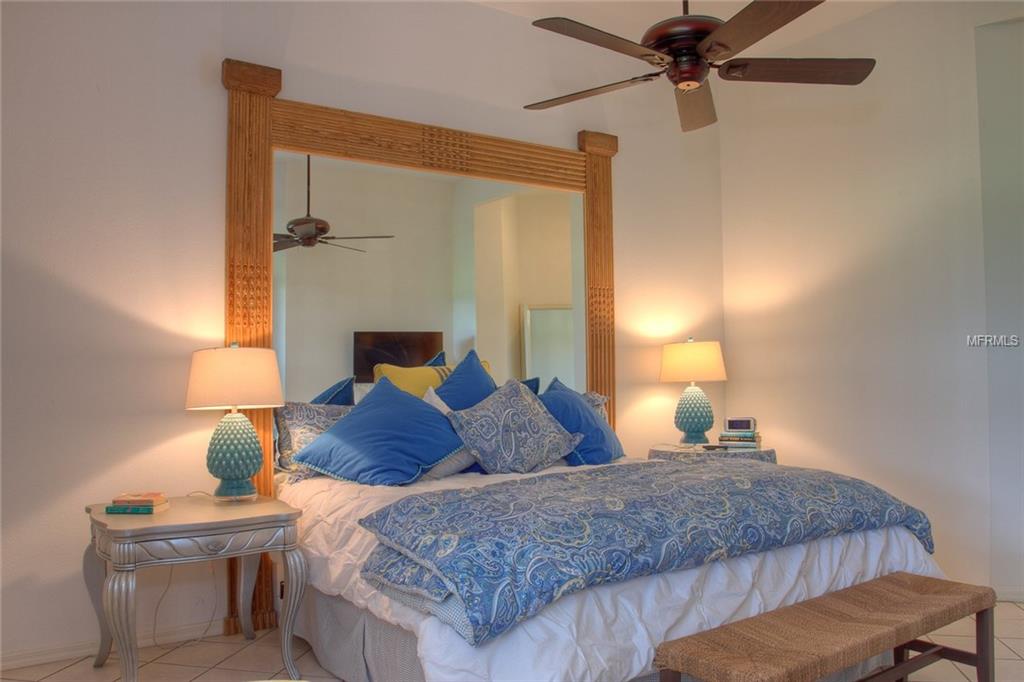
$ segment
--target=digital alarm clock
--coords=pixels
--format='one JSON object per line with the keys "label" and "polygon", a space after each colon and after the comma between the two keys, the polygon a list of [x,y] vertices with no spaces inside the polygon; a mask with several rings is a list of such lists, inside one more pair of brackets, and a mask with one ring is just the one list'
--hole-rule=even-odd
{"label": "digital alarm clock", "polygon": [[726,430],[731,431],[757,431],[756,419],[752,417],[732,417],[726,419]]}

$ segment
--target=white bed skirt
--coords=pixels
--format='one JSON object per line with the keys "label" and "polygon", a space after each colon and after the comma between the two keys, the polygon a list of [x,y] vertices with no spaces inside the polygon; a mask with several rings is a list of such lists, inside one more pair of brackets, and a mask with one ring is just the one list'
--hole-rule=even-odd
{"label": "white bed skirt", "polygon": [[[346,682],[425,682],[424,673],[417,654],[417,640],[413,633],[379,619],[367,610],[360,608],[340,597],[326,595],[314,588],[306,590],[296,626],[296,634],[310,643],[321,666]],[[891,652],[864,662],[827,678],[824,682],[852,682],[860,679],[878,667],[892,664]],[[658,672],[652,672],[635,678],[629,682],[658,682]],[[683,682],[699,682],[684,675]]]}

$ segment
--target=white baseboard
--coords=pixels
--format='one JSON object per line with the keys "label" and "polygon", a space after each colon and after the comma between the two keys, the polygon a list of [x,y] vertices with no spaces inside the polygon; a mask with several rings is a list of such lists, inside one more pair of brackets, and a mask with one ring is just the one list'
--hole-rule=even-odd
{"label": "white baseboard", "polygon": [[[12,669],[85,656],[95,656],[99,645],[98,641],[85,641],[77,643],[54,647],[46,647],[3,653],[0,657],[0,665],[4,671]],[[198,638],[206,632],[207,637],[223,634],[223,617],[218,617],[211,625],[208,621],[165,628],[157,631],[156,641],[160,644],[176,643]],[[150,628],[144,633],[138,632],[138,646],[142,648],[155,645]]]}
{"label": "white baseboard", "polygon": [[997,595],[997,599],[1001,601],[1011,601],[1024,603],[1024,590],[1018,587],[1010,588],[994,586]]}

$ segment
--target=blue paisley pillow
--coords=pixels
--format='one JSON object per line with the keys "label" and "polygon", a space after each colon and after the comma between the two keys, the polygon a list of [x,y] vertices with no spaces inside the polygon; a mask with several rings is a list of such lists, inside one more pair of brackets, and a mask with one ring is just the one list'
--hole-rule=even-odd
{"label": "blue paisley pillow", "polygon": [[522,382],[513,379],[470,408],[449,413],[448,417],[460,437],[487,473],[525,473],[544,469],[571,453],[584,437],[579,434],[570,434],[552,416],[537,397]]}
{"label": "blue paisley pillow", "polygon": [[346,415],[354,408],[350,405],[335,405],[294,402],[286,402],[284,406],[274,409],[274,416],[277,433],[278,468],[288,471],[295,471],[302,468],[292,461],[292,457]]}

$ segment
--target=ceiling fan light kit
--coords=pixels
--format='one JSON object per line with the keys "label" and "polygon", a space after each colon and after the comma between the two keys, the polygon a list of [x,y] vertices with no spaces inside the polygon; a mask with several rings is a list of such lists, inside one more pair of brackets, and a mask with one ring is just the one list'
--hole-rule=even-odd
{"label": "ceiling fan light kit", "polygon": [[713,68],[723,80],[756,82],[857,85],[869,75],[875,64],[874,59],[832,59],[732,58],[743,50],[817,6],[825,0],[755,0],[727,21],[709,16],[689,14],[688,0],[683,1],[683,15],[661,21],[648,28],[638,43],[563,17],[544,18],[533,22],[535,26],[639,59],[663,70],[527,105],[528,110],[545,109],[655,80],[664,75],[674,85],[680,125],[683,131],[695,130],[716,122],[717,118],[712,97],[709,76]]}

